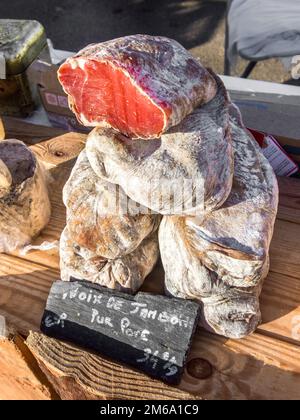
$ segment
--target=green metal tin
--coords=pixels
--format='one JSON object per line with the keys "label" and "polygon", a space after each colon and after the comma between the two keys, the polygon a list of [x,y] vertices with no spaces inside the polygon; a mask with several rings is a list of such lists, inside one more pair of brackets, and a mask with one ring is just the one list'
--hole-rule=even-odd
{"label": "green metal tin", "polygon": [[14,116],[26,116],[31,114],[35,107],[35,101],[33,89],[30,76],[30,68],[36,59],[47,50],[47,57],[49,57],[46,34],[42,25],[36,21],[22,20],[0,19],[0,65],[2,65],[2,69],[0,69],[0,114]]}

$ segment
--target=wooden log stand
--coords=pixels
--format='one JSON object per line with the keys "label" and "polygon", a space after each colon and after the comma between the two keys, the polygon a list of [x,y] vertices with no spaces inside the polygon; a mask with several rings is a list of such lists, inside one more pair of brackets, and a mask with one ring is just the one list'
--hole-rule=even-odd
{"label": "wooden log stand", "polygon": [[[280,203],[271,250],[271,270],[265,282],[261,298],[263,322],[254,334],[242,340],[229,340],[197,329],[181,383],[177,387],[170,386],[111,360],[67,343],[45,336],[40,332],[39,327],[51,285],[59,279],[58,251],[54,249],[42,252],[34,250],[24,256],[0,254],[0,331],[10,330],[9,337],[2,337],[0,344],[0,398],[49,399],[58,397],[65,399],[300,399],[300,267],[299,248],[300,226],[300,181],[295,179],[279,179],[280,191]],[[65,223],[65,211],[62,201],[62,188],[74,163],[74,159],[84,146],[86,135],[70,133],[53,138],[52,130],[23,125],[19,132],[22,139],[33,145],[32,149],[46,165],[52,180],[50,191],[52,206],[52,214],[50,222],[35,243],[58,240]],[[163,268],[159,263],[142,287],[142,292],[163,293]],[[4,122],[6,138],[17,137],[16,128]],[[12,370],[13,365],[21,367],[18,371]],[[38,143],[42,138],[51,139]]]}

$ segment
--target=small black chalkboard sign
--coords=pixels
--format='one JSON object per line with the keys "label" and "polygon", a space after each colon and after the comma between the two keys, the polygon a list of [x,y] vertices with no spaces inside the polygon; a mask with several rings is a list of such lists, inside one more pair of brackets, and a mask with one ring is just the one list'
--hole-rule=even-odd
{"label": "small black chalkboard sign", "polygon": [[134,296],[119,292],[113,291],[91,283],[78,281],[66,282],[58,281],[53,284],[50,292],[41,325],[42,332],[49,336],[72,342],[143,371],[153,377],[158,378],[170,384],[177,384],[180,380],[198,318],[199,304],[186,300],[145,293],[138,293]]}

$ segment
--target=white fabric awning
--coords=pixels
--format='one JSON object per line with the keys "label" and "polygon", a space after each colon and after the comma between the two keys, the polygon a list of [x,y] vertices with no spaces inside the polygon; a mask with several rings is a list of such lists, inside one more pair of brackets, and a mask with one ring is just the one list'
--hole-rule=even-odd
{"label": "white fabric awning", "polygon": [[273,57],[288,57],[300,54],[300,0],[233,0],[230,8],[228,17],[229,33],[229,40],[228,57],[232,64],[235,64],[238,55],[256,61]]}

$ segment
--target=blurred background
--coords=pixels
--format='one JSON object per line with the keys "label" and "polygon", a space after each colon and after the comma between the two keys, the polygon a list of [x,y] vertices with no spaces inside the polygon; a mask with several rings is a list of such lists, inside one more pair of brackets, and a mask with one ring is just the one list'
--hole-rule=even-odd
{"label": "blurred background", "polygon": [[[83,0],[79,1],[69,0],[14,0],[5,1],[1,0],[0,5],[0,18],[29,19],[36,19],[44,25],[48,36],[52,41],[55,48],[73,51],[77,51],[89,43],[103,41],[128,34],[141,33],[166,36],[176,39],[195,55],[200,58],[204,65],[211,67],[220,74],[224,74],[224,51],[226,14],[227,0]],[[291,80],[290,72],[279,59],[270,59],[258,63],[249,78],[284,83],[300,83]],[[239,75],[243,72],[246,62],[240,58],[237,67],[232,71],[232,75]]]}

